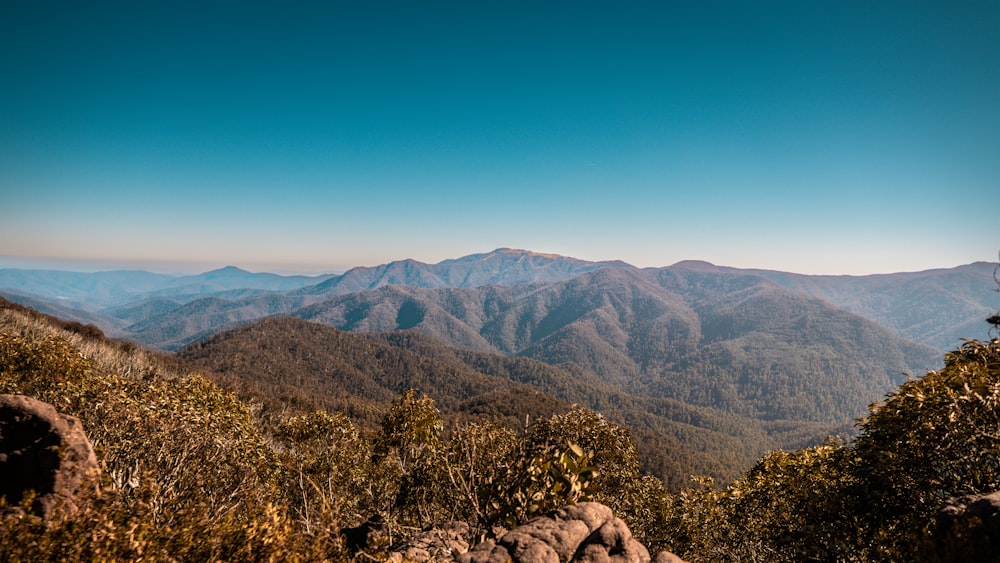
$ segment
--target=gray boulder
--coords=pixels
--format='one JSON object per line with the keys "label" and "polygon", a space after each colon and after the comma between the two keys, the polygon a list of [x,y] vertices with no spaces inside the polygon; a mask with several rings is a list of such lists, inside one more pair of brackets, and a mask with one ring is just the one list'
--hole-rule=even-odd
{"label": "gray boulder", "polygon": [[[562,508],[542,517],[534,519],[505,534],[498,540],[484,542],[456,560],[462,563],[649,563],[651,559],[647,549],[634,539],[624,522],[614,516],[609,508],[597,503],[582,503]],[[667,552],[657,555],[656,561],[665,563],[681,561]]]}
{"label": "gray boulder", "polygon": [[98,466],[96,456],[79,420],[71,416],[61,414],[51,405],[23,395],[0,395],[0,496],[6,497],[9,510],[17,510],[28,491],[34,491],[37,495],[31,508],[37,514],[48,518],[58,506],[71,511],[76,507],[77,497],[85,487],[96,487]]}
{"label": "gray boulder", "polygon": [[985,563],[1000,563],[1000,491],[987,494],[960,497],[949,500],[941,510],[936,514],[931,532],[923,546],[922,559],[929,561],[956,562],[975,561]]}
{"label": "gray boulder", "polygon": [[469,549],[469,543],[466,538],[470,535],[470,526],[463,522],[453,522],[444,526],[427,530],[420,533],[391,548],[388,560],[391,563],[414,562],[418,563],[433,562],[449,562],[454,561],[456,555],[466,553]]}

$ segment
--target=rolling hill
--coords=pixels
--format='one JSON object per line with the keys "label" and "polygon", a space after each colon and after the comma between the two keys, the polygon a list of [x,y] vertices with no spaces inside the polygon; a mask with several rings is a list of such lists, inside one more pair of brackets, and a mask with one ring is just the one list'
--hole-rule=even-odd
{"label": "rolling hill", "polygon": [[209,371],[213,378],[254,402],[261,402],[264,415],[291,407],[302,410],[323,409],[344,411],[365,428],[376,428],[381,413],[399,393],[413,387],[432,397],[448,419],[486,419],[519,428],[526,422],[566,410],[573,403],[597,410],[630,428],[645,467],[675,488],[687,483],[691,475],[711,475],[727,482],[767,450],[813,443],[844,428],[800,421],[769,423],[708,408],[686,405],[673,399],[632,396],[579,369],[567,370],[532,360],[453,349],[419,333],[354,334],[299,319],[273,318],[246,325],[186,346],[177,356],[187,364]]}

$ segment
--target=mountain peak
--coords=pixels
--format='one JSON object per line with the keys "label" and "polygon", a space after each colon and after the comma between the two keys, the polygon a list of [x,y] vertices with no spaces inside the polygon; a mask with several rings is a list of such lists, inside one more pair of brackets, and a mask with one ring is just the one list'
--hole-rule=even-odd
{"label": "mountain peak", "polygon": [[707,261],[693,260],[686,260],[675,263],[668,268],[680,268],[697,271],[718,272],[720,271],[719,267]]}
{"label": "mountain peak", "polygon": [[555,260],[571,262],[587,262],[585,261],[552,253],[541,253],[528,250],[505,247],[501,247],[485,253],[478,253],[452,259],[443,260],[437,265],[447,265],[462,264],[482,262],[493,259],[509,259],[522,257],[533,258],[541,258],[549,260]]}
{"label": "mountain peak", "polygon": [[423,288],[465,288],[492,285],[510,286],[533,283],[562,281],[595,270],[608,267],[631,267],[622,262],[594,262],[552,254],[535,252],[527,250],[503,247],[487,252],[444,260],[435,264],[427,264],[410,259],[400,260],[374,267],[363,267],[355,268],[338,277],[331,278],[310,288],[301,290],[303,294],[342,294],[373,289],[386,285],[404,285]]}
{"label": "mountain peak", "polygon": [[571,258],[564,257],[558,254],[550,253],[541,253],[528,250],[503,247],[493,250],[489,255],[505,254],[512,255],[518,255],[538,257],[553,259],[558,259],[562,258],[571,259]]}
{"label": "mountain peak", "polygon": [[209,271],[201,275],[204,277],[213,277],[241,275],[251,274],[251,272],[232,265],[229,265],[224,267]]}

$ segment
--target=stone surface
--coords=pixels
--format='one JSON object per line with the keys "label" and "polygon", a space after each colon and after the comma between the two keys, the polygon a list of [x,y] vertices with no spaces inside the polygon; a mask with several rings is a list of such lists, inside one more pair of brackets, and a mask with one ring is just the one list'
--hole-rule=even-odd
{"label": "stone surface", "polygon": [[929,539],[925,544],[924,558],[929,561],[956,562],[973,561],[987,563],[1000,563],[1000,491],[988,494],[967,496],[952,499],[937,513]]}
{"label": "stone surface", "polygon": [[393,562],[450,562],[455,561],[455,557],[468,551],[470,546],[467,538],[470,533],[470,526],[463,522],[453,522],[444,526],[424,531],[391,548],[388,561]]}
{"label": "stone surface", "polygon": [[[651,559],[647,549],[634,539],[624,522],[613,515],[609,507],[596,503],[582,503],[562,508],[542,517],[534,519],[505,534],[498,540],[484,542],[457,559],[461,563],[649,563]],[[681,560],[668,553],[657,554],[656,563],[676,563]]]}
{"label": "stone surface", "polygon": [[76,499],[84,487],[96,486],[97,466],[96,456],[79,420],[71,416],[61,414],[51,405],[23,395],[0,395],[0,496],[5,496],[10,510],[19,505],[27,492],[31,489],[37,493],[32,509],[42,516],[50,516],[55,507],[60,506],[72,510],[76,505]]}
{"label": "stone surface", "polygon": [[653,563],[687,563],[676,555],[666,551],[662,551],[653,559]]}

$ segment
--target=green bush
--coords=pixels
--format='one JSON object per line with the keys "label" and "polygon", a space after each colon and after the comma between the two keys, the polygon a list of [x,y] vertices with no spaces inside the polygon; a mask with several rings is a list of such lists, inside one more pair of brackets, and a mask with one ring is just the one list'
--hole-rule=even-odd
{"label": "green bush", "polygon": [[585,408],[576,407],[566,412],[538,421],[529,428],[527,437],[528,451],[536,450],[541,451],[548,447],[573,443],[590,454],[590,459],[597,471],[593,485],[599,490],[598,497],[612,504],[638,479],[640,464],[636,450],[627,430],[609,420],[600,414]]}
{"label": "green bush", "polygon": [[587,453],[593,467],[592,482],[588,487],[588,497],[609,507],[624,520],[636,538],[657,550],[669,549],[672,544],[666,525],[670,510],[671,496],[663,482],[654,477],[640,474],[640,464],[636,448],[627,430],[598,413],[583,408],[575,407],[567,412],[537,421],[527,432],[528,452],[549,446],[563,444],[576,444]]}
{"label": "green bush", "polygon": [[331,541],[345,523],[355,523],[364,519],[373,504],[368,483],[371,467],[370,459],[371,447],[348,417],[342,413],[328,413],[323,410],[290,417],[277,428],[274,435],[279,445],[279,458],[286,469],[286,495],[290,509],[295,513],[306,533]]}
{"label": "green bush", "polygon": [[862,523],[857,516],[858,505],[853,494],[858,480],[855,455],[851,448],[840,442],[830,443],[793,452],[776,451],[765,456],[741,479],[727,489],[727,517],[730,531],[729,544],[735,553],[755,553],[771,561],[849,561],[858,551],[852,540]]}
{"label": "green bush", "polygon": [[863,424],[855,449],[860,462],[858,471],[866,518],[870,525],[869,541],[880,547],[886,558],[910,558],[918,536],[927,531],[932,516],[949,497],[1000,491],[1000,339],[989,342],[967,341],[959,350],[945,355],[945,368],[904,384],[888,395],[884,403],[873,408],[871,415]]}

